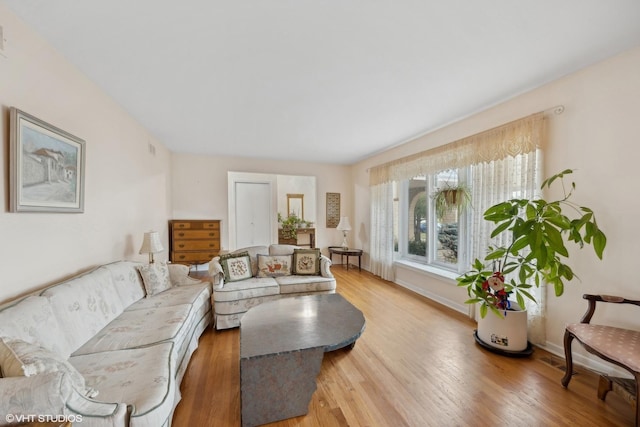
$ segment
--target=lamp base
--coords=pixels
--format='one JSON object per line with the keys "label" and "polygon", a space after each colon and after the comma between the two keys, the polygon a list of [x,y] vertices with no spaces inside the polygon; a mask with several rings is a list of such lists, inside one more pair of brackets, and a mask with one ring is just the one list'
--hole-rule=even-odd
{"label": "lamp base", "polygon": [[347,250],[348,248],[347,237],[347,233],[345,232],[347,231],[343,232],[343,241],[341,245],[341,246],[343,250]]}

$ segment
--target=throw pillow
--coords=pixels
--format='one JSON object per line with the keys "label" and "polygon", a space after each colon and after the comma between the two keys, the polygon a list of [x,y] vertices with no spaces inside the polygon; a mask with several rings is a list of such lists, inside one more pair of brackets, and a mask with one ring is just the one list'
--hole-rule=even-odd
{"label": "throw pillow", "polygon": [[298,275],[319,275],[320,271],[320,249],[295,249],[293,256],[293,274]]}
{"label": "throw pillow", "polygon": [[157,263],[139,266],[138,269],[141,275],[146,292],[146,298],[152,296],[171,288],[171,284],[168,266],[166,262],[155,262]]}
{"label": "throw pillow", "polygon": [[288,255],[272,256],[259,254],[257,255],[258,261],[258,277],[278,277],[291,275],[291,268],[292,256]]}
{"label": "throw pillow", "polygon": [[26,342],[22,340],[10,338],[0,338],[0,368],[3,377],[31,376],[40,374],[60,371],[67,374],[76,390],[86,396],[92,398],[98,395],[98,391],[86,386],[84,377],[66,360],[54,353],[40,346]]}
{"label": "throw pillow", "polygon": [[242,253],[230,254],[220,256],[220,261],[224,274],[225,282],[231,282],[244,280],[252,277],[251,261],[248,252],[240,252]]}

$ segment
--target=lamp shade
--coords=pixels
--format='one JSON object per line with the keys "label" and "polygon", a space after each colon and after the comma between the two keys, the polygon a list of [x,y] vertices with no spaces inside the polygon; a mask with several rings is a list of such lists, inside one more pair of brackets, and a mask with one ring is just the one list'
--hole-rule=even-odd
{"label": "lamp shade", "polygon": [[349,219],[347,216],[342,216],[344,217],[341,217],[340,221],[337,227],[337,230],[344,231],[350,231],[351,229],[351,227]]}
{"label": "lamp shade", "polygon": [[151,231],[149,232],[145,232],[142,245],[139,252],[141,254],[149,253],[151,254],[160,252],[164,250],[160,238],[159,232],[155,231]]}

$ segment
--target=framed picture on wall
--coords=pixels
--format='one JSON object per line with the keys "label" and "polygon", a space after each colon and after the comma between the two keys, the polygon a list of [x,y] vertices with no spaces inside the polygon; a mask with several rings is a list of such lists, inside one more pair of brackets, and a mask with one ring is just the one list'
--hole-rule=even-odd
{"label": "framed picture on wall", "polygon": [[82,213],[84,208],[85,141],[22,111],[12,107],[10,113],[10,212],[59,212]]}
{"label": "framed picture on wall", "polygon": [[340,193],[334,193],[326,192],[326,228],[336,228],[339,223],[340,219]]}

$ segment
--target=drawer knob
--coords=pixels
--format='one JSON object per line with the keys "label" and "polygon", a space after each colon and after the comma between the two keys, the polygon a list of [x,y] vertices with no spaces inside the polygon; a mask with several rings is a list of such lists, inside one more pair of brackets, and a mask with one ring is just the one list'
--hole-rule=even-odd
{"label": "drawer knob", "polygon": [[183,248],[186,246],[183,244],[179,244],[178,246],[179,248]]}
{"label": "drawer knob", "polygon": [[179,233],[177,234],[181,237],[184,237],[185,234],[183,233]]}

